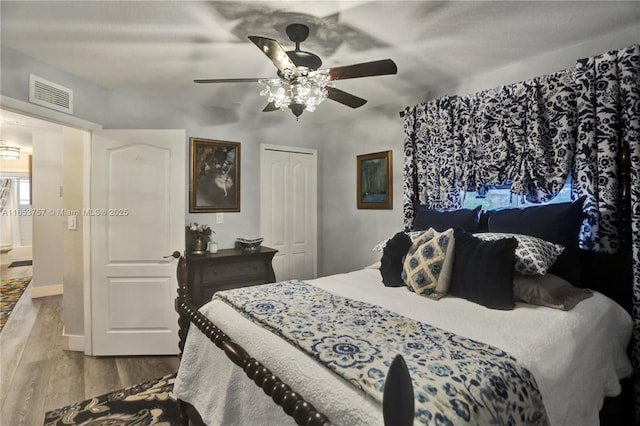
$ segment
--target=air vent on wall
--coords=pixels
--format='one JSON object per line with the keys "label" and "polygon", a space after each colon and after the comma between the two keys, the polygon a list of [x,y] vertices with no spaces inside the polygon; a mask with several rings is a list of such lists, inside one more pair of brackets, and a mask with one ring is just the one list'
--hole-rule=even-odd
{"label": "air vent on wall", "polygon": [[29,95],[29,101],[32,103],[71,114],[73,113],[73,93],[70,89],[46,80],[40,77],[30,74]]}

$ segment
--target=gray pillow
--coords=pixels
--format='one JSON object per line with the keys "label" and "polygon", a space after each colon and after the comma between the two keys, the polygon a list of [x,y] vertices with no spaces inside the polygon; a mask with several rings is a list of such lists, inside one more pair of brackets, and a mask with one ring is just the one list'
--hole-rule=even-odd
{"label": "gray pillow", "polygon": [[568,311],[577,305],[579,302],[592,296],[593,292],[588,289],[574,287],[571,283],[551,273],[542,276],[520,275],[514,276],[514,297],[517,302],[522,302],[530,304],[544,306],[556,309]]}

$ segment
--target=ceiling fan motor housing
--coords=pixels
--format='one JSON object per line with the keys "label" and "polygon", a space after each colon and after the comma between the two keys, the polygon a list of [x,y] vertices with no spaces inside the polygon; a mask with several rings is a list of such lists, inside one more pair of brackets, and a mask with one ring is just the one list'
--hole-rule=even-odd
{"label": "ceiling fan motor housing", "polygon": [[318,69],[322,64],[321,59],[316,55],[310,52],[302,51],[300,48],[300,43],[306,40],[309,35],[309,27],[303,24],[295,23],[287,26],[285,30],[290,40],[296,44],[295,50],[291,50],[286,52],[289,57],[297,67],[305,67],[314,71]]}

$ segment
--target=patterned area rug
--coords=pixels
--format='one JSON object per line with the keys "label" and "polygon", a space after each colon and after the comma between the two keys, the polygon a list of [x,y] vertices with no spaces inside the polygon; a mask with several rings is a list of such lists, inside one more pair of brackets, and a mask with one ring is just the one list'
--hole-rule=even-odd
{"label": "patterned area rug", "polygon": [[0,331],[2,330],[13,309],[28,285],[31,281],[32,277],[25,277],[18,279],[12,279],[2,280],[0,286]]}
{"label": "patterned area rug", "polygon": [[180,425],[179,409],[177,403],[170,394],[175,380],[175,373],[160,378],[87,400],[54,410],[50,411],[45,414],[44,426],[87,425],[132,426],[145,426],[149,425],[170,426],[176,426]]}

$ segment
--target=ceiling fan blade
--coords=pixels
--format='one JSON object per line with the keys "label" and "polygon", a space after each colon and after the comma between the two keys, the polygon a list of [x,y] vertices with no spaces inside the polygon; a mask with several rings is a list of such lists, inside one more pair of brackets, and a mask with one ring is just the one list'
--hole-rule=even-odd
{"label": "ceiling fan blade", "polygon": [[279,110],[281,108],[276,107],[275,102],[273,101],[269,103],[268,103],[262,111],[263,112],[267,112]]}
{"label": "ceiling fan blade", "polygon": [[261,49],[266,56],[269,58],[283,75],[287,69],[294,71],[296,71],[296,67],[295,65],[284,49],[276,40],[268,38],[256,36],[249,36],[248,38]]}
{"label": "ceiling fan blade", "polygon": [[397,74],[397,67],[394,61],[390,59],[381,60],[328,69],[331,80],[336,80],[354,78],[393,74]]}
{"label": "ceiling fan blade", "polygon": [[202,79],[194,80],[195,83],[242,83],[257,82],[262,79],[256,78],[233,78],[229,79]]}
{"label": "ceiling fan blade", "polygon": [[358,97],[336,88],[327,87],[328,94],[328,98],[352,108],[357,108],[365,104],[367,100]]}

